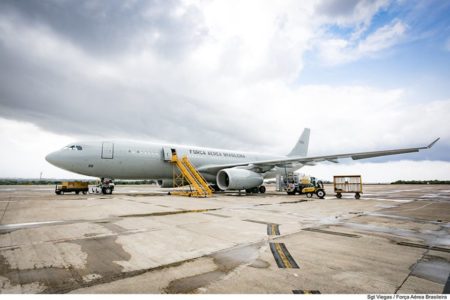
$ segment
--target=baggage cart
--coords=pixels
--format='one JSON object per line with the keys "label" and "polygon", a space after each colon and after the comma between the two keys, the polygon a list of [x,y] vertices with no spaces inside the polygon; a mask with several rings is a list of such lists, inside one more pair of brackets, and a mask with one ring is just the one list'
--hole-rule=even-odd
{"label": "baggage cart", "polygon": [[342,194],[345,193],[355,193],[355,199],[359,199],[362,193],[362,184],[361,175],[337,175],[333,177],[334,189],[337,198],[342,198]]}

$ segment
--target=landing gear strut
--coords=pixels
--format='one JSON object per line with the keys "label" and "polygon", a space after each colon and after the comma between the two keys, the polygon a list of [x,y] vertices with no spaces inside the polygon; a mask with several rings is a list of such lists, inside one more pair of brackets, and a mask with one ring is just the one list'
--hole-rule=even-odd
{"label": "landing gear strut", "polygon": [[112,179],[106,178],[101,178],[101,182],[100,186],[103,194],[112,194],[112,193],[114,189],[114,184]]}

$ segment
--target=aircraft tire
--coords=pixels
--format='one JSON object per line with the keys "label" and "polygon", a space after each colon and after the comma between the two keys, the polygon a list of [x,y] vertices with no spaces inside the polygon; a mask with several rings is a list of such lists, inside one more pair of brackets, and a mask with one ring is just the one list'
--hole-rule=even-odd
{"label": "aircraft tire", "polygon": [[266,187],[262,185],[262,186],[259,187],[259,192],[263,194],[266,192]]}

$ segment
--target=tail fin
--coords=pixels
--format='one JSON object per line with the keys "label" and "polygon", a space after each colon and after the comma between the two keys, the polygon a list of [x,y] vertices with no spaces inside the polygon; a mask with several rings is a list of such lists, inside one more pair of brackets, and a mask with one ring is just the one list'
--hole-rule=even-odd
{"label": "tail fin", "polygon": [[308,150],[309,140],[310,134],[310,130],[309,128],[305,128],[297,143],[291,151],[287,156],[307,156]]}

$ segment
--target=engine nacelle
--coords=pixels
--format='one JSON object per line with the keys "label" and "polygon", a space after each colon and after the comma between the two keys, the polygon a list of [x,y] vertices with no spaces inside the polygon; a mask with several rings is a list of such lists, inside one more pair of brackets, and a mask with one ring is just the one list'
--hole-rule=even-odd
{"label": "engine nacelle", "polygon": [[244,169],[232,168],[220,170],[217,174],[216,180],[218,187],[222,190],[239,190],[248,189],[260,186],[263,182],[263,178],[262,175],[255,172]]}

